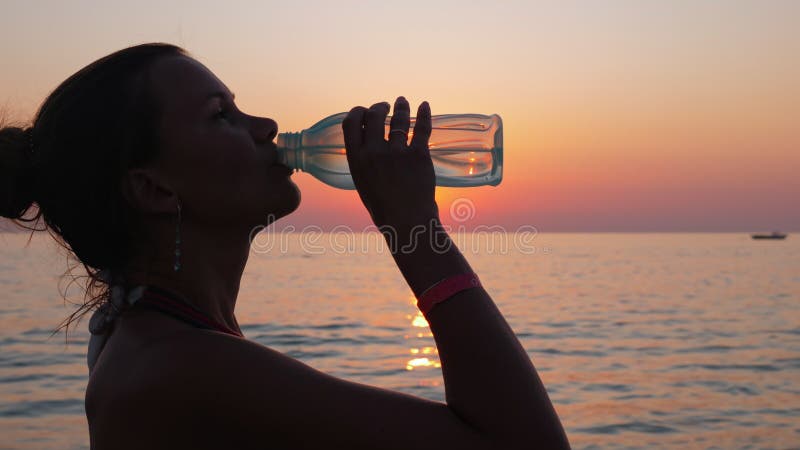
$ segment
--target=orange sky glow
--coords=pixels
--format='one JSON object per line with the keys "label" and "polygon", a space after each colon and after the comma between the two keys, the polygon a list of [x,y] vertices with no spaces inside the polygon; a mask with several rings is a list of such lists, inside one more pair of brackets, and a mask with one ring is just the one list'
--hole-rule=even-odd
{"label": "orange sky glow", "polygon": [[[800,132],[800,57],[800,1],[741,2],[503,2],[407,1],[401,5],[376,2],[177,2],[36,2],[6,1],[0,23],[0,56],[6,63],[0,74],[0,103],[22,120],[29,119],[45,96],[67,76],[97,58],[128,45],[159,40],[181,45],[217,74],[236,94],[240,110],[276,119],[282,131],[300,131],[327,115],[403,95],[415,105],[428,99],[434,113],[500,113],[504,122],[504,180],[500,186],[462,189],[439,188],[437,198],[444,222],[452,224],[448,209],[456,199],[468,199],[474,207],[474,218],[464,225],[534,226],[541,231],[723,231],[800,230]],[[366,227],[369,219],[355,192],[333,189],[304,174],[293,175],[304,197],[299,210],[276,225]]]}

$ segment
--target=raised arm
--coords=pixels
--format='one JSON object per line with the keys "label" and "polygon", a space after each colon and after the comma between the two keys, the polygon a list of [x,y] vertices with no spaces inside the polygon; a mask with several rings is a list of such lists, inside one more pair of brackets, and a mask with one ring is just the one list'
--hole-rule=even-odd
{"label": "raised arm", "polygon": [[[441,358],[448,407],[468,425],[496,441],[509,443],[514,447],[529,444],[529,448],[565,448],[569,446],[562,426],[539,377],[525,350],[486,291],[479,287],[462,291],[432,309],[426,316]],[[435,176],[428,146],[431,129],[431,113],[427,102],[420,106],[410,146],[406,141],[410,112],[408,102],[401,96],[396,102],[388,141],[384,139],[384,123],[389,110],[388,102],[377,104],[368,109],[358,107],[351,110],[343,124],[349,165],[358,191],[374,222],[384,234],[397,264],[414,293],[418,295],[437,282],[452,275],[473,272],[468,263],[442,227],[434,198]]]}

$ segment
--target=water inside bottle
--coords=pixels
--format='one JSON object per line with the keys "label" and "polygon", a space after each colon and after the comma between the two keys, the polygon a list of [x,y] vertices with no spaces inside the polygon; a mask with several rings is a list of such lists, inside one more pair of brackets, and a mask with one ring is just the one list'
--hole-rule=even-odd
{"label": "water inside bottle", "polygon": [[[485,185],[490,184],[495,185],[499,183],[498,171],[500,168],[492,162],[496,157],[491,150],[477,150],[473,148],[460,149],[449,147],[445,149],[439,149],[433,144],[429,146],[436,176],[436,185],[441,186],[459,187]],[[302,170],[310,173],[322,181],[337,187],[348,189],[354,189],[347,161],[345,148],[337,145],[304,147],[303,165]]]}

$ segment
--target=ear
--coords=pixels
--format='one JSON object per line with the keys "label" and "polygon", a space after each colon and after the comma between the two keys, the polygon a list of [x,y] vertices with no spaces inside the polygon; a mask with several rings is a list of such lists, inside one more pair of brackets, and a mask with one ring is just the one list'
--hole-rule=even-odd
{"label": "ear", "polygon": [[124,198],[134,209],[146,214],[174,214],[178,200],[176,193],[161,175],[151,168],[136,168],[128,170],[123,177],[121,189]]}

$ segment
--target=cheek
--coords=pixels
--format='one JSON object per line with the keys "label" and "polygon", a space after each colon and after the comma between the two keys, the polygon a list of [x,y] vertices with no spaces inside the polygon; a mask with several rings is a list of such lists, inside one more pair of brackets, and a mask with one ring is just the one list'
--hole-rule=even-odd
{"label": "cheek", "polygon": [[246,155],[236,154],[230,154],[216,162],[209,169],[209,177],[213,177],[217,182],[211,183],[219,195],[216,196],[220,202],[228,203],[232,209],[241,209],[245,205],[252,204],[254,199],[264,195],[264,186],[267,182],[263,162],[251,154]]}
{"label": "cheek", "polygon": [[236,211],[241,211],[247,204],[252,202],[254,197],[262,194],[265,177],[262,160],[252,151],[252,147],[242,146],[234,149],[230,144],[227,148],[219,146],[210,146],[207,152],[196,152],[186,173],[187,177],[186,185],[193,200],[201,210],[208,210],[211,215],[227,216],[236,215]]}
{"label": "cheek", "polygon": [[260,224],[271,214],[281,217],[292,212],[298,207],[300,199],[299,191],[291,179],[279,170],[270,169],[267,152],[254,149],[252,143],[228,140],[224,143],[214,142],[206,142],[197,145],[186,162],[186,170],[182,171],[184,180],[180,193],[181,197],[209,222],[228,223],[232,220],[256,224]]}
{"label": "cheek", "polygon": [[209,202],[215,205],[214,215],[223,216],[230,220],[236,218],[249,223],[260,224],[271,214],[280,217],[290,213],[298,207],[300,199],[299,190],[289,177],[279,170],[270,167],[266,153],[251,153],[244,155],[229,155],[216,161],[208,167],[208,176],[214,179],[214,183],[206,183],[205,192]]}

